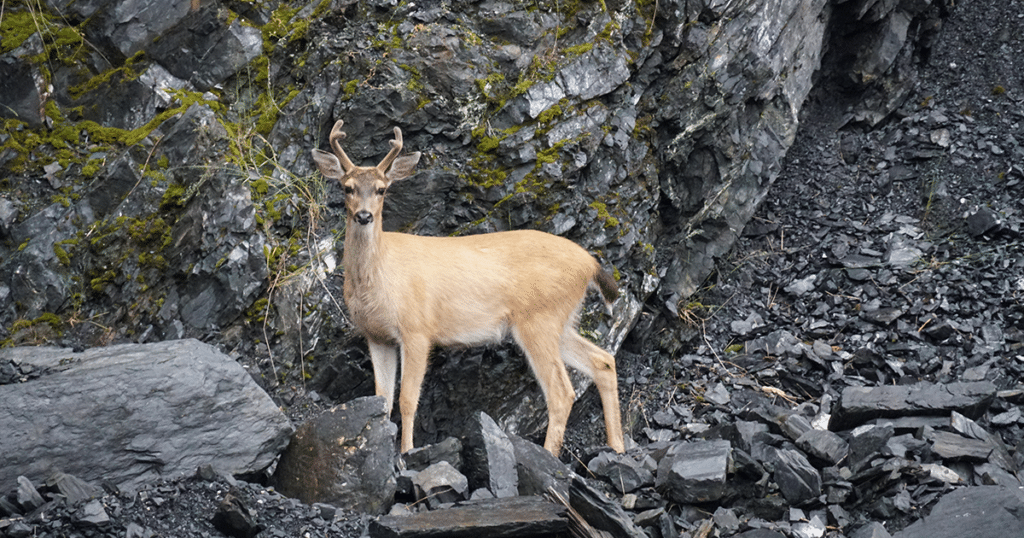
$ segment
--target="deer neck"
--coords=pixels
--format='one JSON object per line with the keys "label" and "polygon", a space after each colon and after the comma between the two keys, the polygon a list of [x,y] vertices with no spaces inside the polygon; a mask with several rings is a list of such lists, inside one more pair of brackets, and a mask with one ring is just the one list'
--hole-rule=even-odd
{"label": "deer neck", "polygon": [[343,263],[345,269],[346,289],[350,278],[353,285],[363,289],[376,287],[381,284],[383,264],[382,256],[383,252],[383,234],[379,218],[369,225],[359,225],[351,217],[348,221],[344,246]]}

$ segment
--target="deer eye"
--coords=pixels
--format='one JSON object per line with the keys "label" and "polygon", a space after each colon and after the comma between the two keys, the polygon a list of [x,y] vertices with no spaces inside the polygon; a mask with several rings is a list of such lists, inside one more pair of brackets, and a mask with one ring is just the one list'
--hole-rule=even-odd
{"label": "deer eye", "polygon": [[344,192],[346,195],[350,195],[354,194],[354,188],[350,186],[345,186],[344,188]]}
{"label": "deer eye", "polygon": [[385,188],[378,188],[377,191],[377,195],[382,196],[385,194],[386,190]]}

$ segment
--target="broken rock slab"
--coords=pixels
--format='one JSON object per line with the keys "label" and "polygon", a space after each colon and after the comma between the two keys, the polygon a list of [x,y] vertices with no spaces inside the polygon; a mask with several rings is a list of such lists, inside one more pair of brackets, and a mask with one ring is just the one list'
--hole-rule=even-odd
{"label": "broken rock slab", "polygon": [[1024,492],[1000,486],[981,486],[958,489],[943,495],[927,515],[895,534],[892,538],[961,538],[966,536],[989,537],[1019,536],[1024,524]]}
{"label": "broken rock slab", "polygon": [[968,417],[976,418],[986,409],[995,397],[997,389],[993,383],[985,381],[941,384],[923,383],[907,385],[868,387],[848,387],[843,391],[838,408],[834,416],[830,429],[841,430],[854,427],[871,419],[900,417],[910,415],[947,415],[954,410]]}
{"label": "broken rock slab", "polygon": [[560,535],[568,529],[568,522],[565,507],[536,496],[523,497],[512,497],[471,502],[446,509],[399,516],[383,516],[370,522],[369,533],[370,538],[419,538],[444,536],[453,538],[485,536],[518,537]]}
{"label": "broken rock slab", "polygon": [[200,465],[211,464],[223,473],[242,474],[258,472],[269,466],[288,442],[293,426],[270,398],[235,360],[207,344],[190,339],[147,344],[128,344],[78,351],[49,347],[28,347],[0,349],[0,358],[44,373],[26,382],[0,386],[0,449],[4,462],[0,467],[0,491],[12,490],[19,475],[41,484],[56,468],[92,484],[106,480],[122,488],[135,488],[152,480],[193,474]]}

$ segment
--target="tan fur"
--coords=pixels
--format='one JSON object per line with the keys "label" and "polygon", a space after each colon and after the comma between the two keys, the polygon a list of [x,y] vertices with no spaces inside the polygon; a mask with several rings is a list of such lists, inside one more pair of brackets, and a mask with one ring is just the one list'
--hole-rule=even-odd
{"label": "tan fur", "polygon": [[602,398],[609,446],[622,453],[623,446],[614,357],[577,334],[577,315],[589,285],[596,285],[609,304],[618,295],[615,283],[592,256],[572,241],[543,232],[524,230],[459,237],[426,237],[381,231],[383,192],[390,184],[411,174],[420,154],[398,157],[402,146],[401,132],[397,127],[390,154],[376,167],[354,167],[338,143],[345,136],[338,120],[329,138],[336,155],[314,150],[314,157],[325,176],[338,178],[346,191],[347,224],[343,265],[345,269],[344,296],[354,324],[366,336],[374,368],[376,391],[392,406],[400,349],[401,383],[399,402],[402,418],[401,451],[412,450],[414,420],[430,350],[433,346],[472,345],[496,342],[511,334],[525,353],[548,403],[549,424],[544,447],[557,456],[560,452],[566,424],[575,395],[564,365],[568,364],[593,378]]}

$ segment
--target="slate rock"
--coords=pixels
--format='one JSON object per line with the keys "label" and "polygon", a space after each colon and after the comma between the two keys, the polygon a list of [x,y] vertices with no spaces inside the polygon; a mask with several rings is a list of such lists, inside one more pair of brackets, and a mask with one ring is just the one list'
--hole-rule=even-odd
{"label": "slate rock", "polygon": [[547,495],[551,489],[563,498],[568,498],[570,481],[574,473],[556,457],[542,447],[515,435],[508,435],[515,452],[516,465],[519,487],[519,495],[523,496],[540,495]]}
{"label": "slate rock", "polygon": [[308,504],[319,502],[375,515],[385,513],[393,502],[397,487],[395,465],[398,456],[395,444],[397,428],[388,418],[384,397],[373,396],[360,398],[335,406],[303,424],[297,430],[286,450],[282,454],[273,478],[277,490],[284,495],[296,498]]}
{"label": "slate rock", "polygon": [[368,531],[371,538],[424,538],[431,537],[474,538],[480,536],[521,537],[534,536],[555,536],[566,531],[569,523],[565,507],[536,496],[526,497],[514,497],[467,502],[450,508],[397,516],[384,516],[371,520]]}
{"label": "slate rock", "polygon": [[880,522],[870,522],[859,527],[851,534],[850,538],[892,538],[892,536]]}
{"label": "slate rock", "polygon": [[14,500],[22,513],[29,513],[41,507],[45,502],[43,498],[29,479],[24,476],[19,476],[17,479],[17,487]]}
{"label": "slate rock", "polygon": [[94,499],[83,504],[74,514],[74,521],[78,526],[87,528],[94,527],[100,527],[110,523],[110,518],[100,500]]}
{"label": "slate rock", "polygon": [[774,468],[773,476],[782,494],[789,503],[797,505],[816,499],[822,494],[822,480],[819,472],[807,459],[802,453],[796,450],[782,448],[766,447],[765,458]]}
{"label": "slate rock", "polygon": [[428,467],[419,473],[412,479],[415,490],[415,495],[418,502],[426,502],[432,509],[444,504],[453,503],[469,498],[469,483],[467,477],[465,476],[446,461],[442,461]]}
{"label": "slate rock", "polygon": [[463,467],[462,453],[465,445],[458,439],[451,436],[439,442],[418,447],[401,455],[407,470],[420,471],[436,463],[445,461],[458,469]]}
{"label": "slate rock", "polygon": [[509,497],[518,495],[518,472],[516,468],[515,450],[510,439],[491,417],[482,411],[474,415],[463,445],[467,464],[467,471],[470,487],[474,489],[485,488],[498,498]]}
{"label": "slate rock", "polygon": [[724,495],[727,471],[731,450],[731,444],[724,440],[681,442],[672,444],[659,463],[656,480],[656,487],[659,492],[680,503],[708,502],[720,499]]}
{"label": "slate rock", "polygon": [[894,434],[894,427],[889,424],[878,425],[874,424],[869,424],[857,428],[852,431],[848,440],[850,462],[854,466],[876,456]]}
{"label": "slate rock", "polygon": [[615,537],[624,537],[647,538],[646,533],[634,524],[633,520],[623,509],[619,501],[611,499],[578,475],[573,475],[570,486],[569,497],[570,506],[591,526],[600,531],[604,531]]}
{"label": "slate rock", "polygon": [[84,501],[99,497],[103,495],[102,488],[95,486],[76,477],[59,471],[56,471],[47,478],[46,482],[47,488],[55,488],[59,493],[65,497],[66,501],[69,505],[74,505]]}
{"label": "slate rock", "polygon": [[1009,536],[1008,532],[1015,532],[1024,527],[1024,495],[1013,489],[1000,486],[980,486],[957,489],[943,495],[925,516],[893,535],[893,538],[961,538],[965,536],[992,537]]}
{"label": "slate rock", "polygon": [[237,18],[226,24],[218,15],[218,8],[212,4],[188,14],[173,28],[165,32],[160,39],[148,46],[147,52],[176,77],[189,81],[201,91],[207,91],[232,75],[262,53],[262,35],[258,28],[241,24]]}
{"label": "slate rock", "polygon": [[838,464],[846,458],[849,452],[849,446],[846,440],[845,440],[837,434],[828,430],[811,429],[807,431],[795,440],[797,447],[814,456],[833,464]]}
{"label": "slate rock", "polygon": [[[609,483],[621,493],[629,493],[642,487],[654,485],[654,475],[651,468],[657,468],[652,459],[649,466],[643,461],[638,461],[628,454],[618,454],[606,451],[599,454],[590,460],[587,464],[587,469],[596,476]],[[651,457],[645,456],[646,460]]]}
{"label": "slate rock", "polygon": [[256,512],[249,507],[247,501],[242,497],[230,491],[219,504],[211,520],[215,528],[222,533],[233,538],[251,538],[255,536],[263,529],[257,522]]}
{"label": "slate rock", "polygon": [[107,481],[121,487],[133,488],[158,478],[193,474],[199,465],[210,463],[231,474],[255,473],[268,467],[288,442],[292,427],[278,407],[236,361],[209,345],[192,339],[148,344],[126,344],[75,352],[57,347],[11,348],[0,350],[0,361],[14,359],[23,364],[31,364],[46,374],[26,382],[4,386],[0,393],[0,432],[0,450],[6,461],[0,468],[0,488],[10,488],[19,474],[41,483],[55,467],[89,482]]}
{"label": "slate rock", "polygon": [[40,127],[45,123],[43,94],[46,90],[46,82],[38,66],[29,58],[42,52],[42,42],[36,33],[14,50],[0,56],[0,108],[0,117],[17,119],[26,123],[31,127]]}
{"label": "slate rock", "polygon": [[[113,0],[105,4],[102,9],[89,9],[84,17],[90,17],[85,27],[87,35],[95,42],[104,46],[111,52],[115,52],[125,58],[129,57],[151,45],[155,40],[177,24],[189,14],[192,4],[191,0]],[[72,4],[92,4],[88,2],[72,2]]]}
{"label": "slate rock", "polygon": [[958,382],[944,384],[920,383],[912,385],[904,385],[869,387],[847,387],[843,391],[838,408],[833,416],[831,429],[843,429],[861,424],[869,419],[896,417],[908,415],[943,415],[955,410],[968,417],[978,417],[988,406],[996,395],[996,385],[986,381]]}

